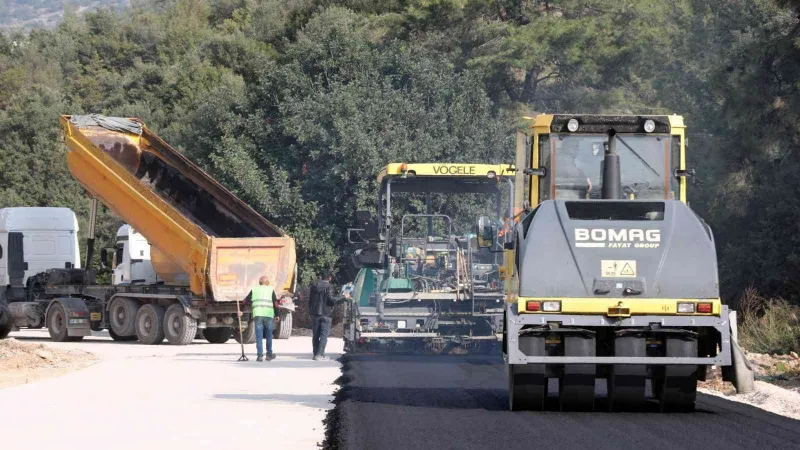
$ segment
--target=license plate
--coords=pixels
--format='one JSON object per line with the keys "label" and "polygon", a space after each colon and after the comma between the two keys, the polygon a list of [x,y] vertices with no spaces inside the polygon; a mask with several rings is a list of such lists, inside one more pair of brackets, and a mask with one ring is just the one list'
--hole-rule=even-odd
{"label": "license plate", "polygon": [[90,313],[90,320],[93,321],[100,321],[102,318],[102,314],[97,312],[94,312]]}
{"label": "license plate", "polygon": [[69,319],[69,324],[78,324],[87,323],[88,320],[86,319]]}

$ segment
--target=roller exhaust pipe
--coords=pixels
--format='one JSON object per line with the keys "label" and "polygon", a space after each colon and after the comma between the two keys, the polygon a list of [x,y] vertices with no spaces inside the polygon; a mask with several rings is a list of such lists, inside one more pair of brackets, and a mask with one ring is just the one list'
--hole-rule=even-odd
{"label": "roller exhaust pipe", "polygon": [[603,181],[601,193],[603,199],[621,199],[621,182],[620,163],[619,156],[616,152],[616,147],[615,130],[612,129],[608,131],[608,144],[605,149],[605,153],[603,165]]}

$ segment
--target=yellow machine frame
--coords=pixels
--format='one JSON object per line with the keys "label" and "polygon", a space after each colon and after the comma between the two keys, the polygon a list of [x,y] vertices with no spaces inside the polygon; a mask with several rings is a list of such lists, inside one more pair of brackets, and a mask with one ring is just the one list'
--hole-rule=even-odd
{"label": "yellow machine frame", "polygon": [[[527,313],[527,301],[560,301],[560,309],[552,314],[601,314],[611,317],[628,317],[632,315],[710,315],[719,316],[721,311],[721,302],[720,298],[698,299],[641,299],[619,298],[608,299],[590,298],[535,298],[519,297],[518,292],[519,281],[514,269],[515,250],[505,250],[504,278],[506,282],[507,302],[517,304],[518,313]],[[535,169],[539,168],[539,145],[540,135],[552,134],[551,127],[555,114],[541,114],[533,117],[525,117],[530,120],[530,125],[526,131],[517,131],[515,167]],[[519,218],[527,210],[535,208],[541,201],[538,176],[521,169],[515,173],[515,195],[514,202],[515,218]],[[686,146],[684,118],[678,115],[668,115],[671,136],[679,139],[680,151],[678,167],[681,171],[686,169],[685,150]],[[681,314],[677,312],[677,304],[686,302],[695,303],[712,303],[712,313],[703,313]],[[679,200],[686,203],[686,177],[678,177]],[[536,311],[537,314],[547,314],[547,311]]]}

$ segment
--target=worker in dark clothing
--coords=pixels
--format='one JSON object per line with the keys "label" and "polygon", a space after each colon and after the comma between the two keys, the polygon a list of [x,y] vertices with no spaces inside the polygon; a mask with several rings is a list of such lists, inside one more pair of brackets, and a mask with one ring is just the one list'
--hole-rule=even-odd
{"label": "worker in dark clothing", "polygon": [[349,292],[342,296],[336,296],[333,287],[330,282],[332,277],[330,273],[326,273],[321,279],[311,286],[309,298],[309,309],[312,319],[312,334],[313,356],[313,360],[326,360],[325,351],[328,336],[331,328],[333,312],[336,305],[350,298]]}

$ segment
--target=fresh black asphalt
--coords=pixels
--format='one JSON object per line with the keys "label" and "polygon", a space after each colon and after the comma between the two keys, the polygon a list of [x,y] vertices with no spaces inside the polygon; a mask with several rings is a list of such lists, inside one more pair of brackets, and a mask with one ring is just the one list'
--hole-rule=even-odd
{"label": "fresh black asphalt", "polygon": [[[325,449],[337,450],[485,450],[490,449],[505,450],[543,448],[563,450],[620,449],[725,449],[800,449],[800,422],[769,413],[754,407],[698,393],[697,412],[685,414],[660,414],[654,401],[635,413],[560,413],[553,397],[547,412],[511,412],[507,410],[506,373],[500,356],[368,355],[361,354],[343,356],[343,371],[333,410],[328,413]],[[602,412],[606,408],[605,389],[598,383],[596,409]]]}

